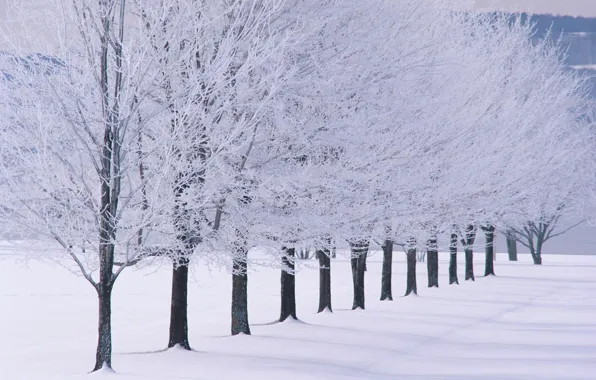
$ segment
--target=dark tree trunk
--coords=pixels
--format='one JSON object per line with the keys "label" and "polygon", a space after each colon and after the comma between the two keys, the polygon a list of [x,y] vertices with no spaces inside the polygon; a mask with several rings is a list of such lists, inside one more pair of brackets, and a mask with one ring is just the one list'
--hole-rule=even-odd
{"label": "dark tree trunk", "polygon": [[470,248],[465,248],[465,279],[466,281],[470,280],[475,281],[473,263],[473,250]]}
{"label": "dark tree trunk", "polygon": [[[365,281],[366,264],[367,254],[366,252],[358,258],[358,277],[357,275],[358,287],[357,285],[358,292],[354,298],[353,309],[358,308],[365,309]],[[368,251],[368,244],[367,249]]]}
{"label": "dark tree trunk", "polygon": [[231,335],[237,335],[241,333],[251,335],[248,319],[247,289],[248,285],[247,266],[247,251],[244,246],[238,249],[237,254],[233,261],[233,286],[232,290],[231,331]]}
{"label": "dark tree trunk", "polygon": [[386,239],[382,247],[383,251],[382,278],[381,295],[380,300],[393,300],[392,295],[392,286],[391,282],[392,278],[392,264],[393,244],[392,240]]}
{"label": "dark tree trunk", "polygon": [[416,268],[416,261],[417,263],[416,254],[416,248],[410,248],[407,252],[407,280],[405,297],[412,293],[417,294]]}
{"label": "dark tree trunk", "polygon": [[366,256],[368,251],[369,245],[368,241],[359,241],[351,244],[351,261],[354,295],[352,311],[358,308],[365,310],[365,291],[364,284],[365,274]]}
{"label": "dark tree trunk", "polygon": [[187,310],[188,288],[188,281],[189,259],[186,257],[182,257],[178,261],[173,263],[172,289],[170,322],[168,347],[171,348],[177,345],[187,350],[191,350],[188,338],[188,325]]}
{"label": "dark tree trunk", "polygon": [[111,336],[111,300],[112,286],[108,283],[107,287],[103,284],[98,284],[97,290],[99,305],[98,341],[96,353],[96,363],[93,371],[101,370],[104,367],[111,368],[112,337]]}
{"label": "dark tree trunk", "polygon": [[459,284],[458,280],[457,269],[457,238],[458,238],[457,234],[451,234],[450,241],[450,252],[449,275],[449,281],[450,285],[453,284]]}
{"label": "dark tree trunk", "polygon": [[326,309],[332,312],[331,297],[331,287],[330,264],[331,263],[330,256],[330,252],[327,250],[318,250],[316,254],[319,261],[319,304],[318,313],[322,312]]}
{"label": "dark tree trunk", "polygon": [[512,231],[508,230],[506,233],[507,251],[508,253],[509,261],[518,261],[517,252],[517,243],[515,239]]}
{"label": "dark tree trunk", "polygon": [[281,309],[279,321],[282,322],[291,316],[295,320],[297,319],[296,310],[295,281],[295,248],[288,248],[284,249],[285,253],[282,257],[281,282]]}
{"label": "dark tree trunk", "polygon": [[363,271],[366,272],[367,270],[367,259],[366,261],[368,254],[367,252],[364,256],[363,261]]}
{"label": "dark tree trunk", "polygon": [[465,238],[461,241],[464,246],[465,258],[465,279],[466,281],[470,280],[475,281],[474,271],[473,264],[473,247],[476,235],[476,226],[472,225],[468,225],[465,232]]}
{"label": "dark tree trunk", "polygon": [[358,257],[351,257],[350,260],[352,274],[353,286],[353,309],[357,308],[355,307],[359,293],[358,280]]}
{"label": "dark tree trunk", "polygon": [[494,230],[495,230],[494,226],[489,226],[484,228],[486,241],[485,252],[485,271],[484,275],[486,276],[495,275],[494,268]]}
{"label": "dark tree trunk", "polygon": [[439,287],[438,276],[438,250],[436,237],[428,241],[427,258],[428,285],[428,287]]}
{"label": "dark tree trunk", "polygon": [[537,265],[542,265],[542,260],[541,255],[532,255],[533,261],[534,264]]}
{"label": "dark tree trunk", "polygon": [[110,230],[111,224],[102,216],[102,225],[103,229],[100,232],[100,240],[99,255],[100,259],[99,278],[100,281],[94,285],[98,295],[99,310],[98,331],[98,341],[96,353],[96,362],[93,371],[99,370],[105,367],[111,369],[112,340],[111,331],[111,297],[113,286],[115,279],[113,272],[114,260],[114,244],[108,239],[113,236],[113,230]]}
{"label": "dark tree trunk", "polygon": [[543,243],[542,239],[538,236],[536,247],[536,249],[531,252],[533,261],[535,265],[542,265],[542,261],[541,252]]}

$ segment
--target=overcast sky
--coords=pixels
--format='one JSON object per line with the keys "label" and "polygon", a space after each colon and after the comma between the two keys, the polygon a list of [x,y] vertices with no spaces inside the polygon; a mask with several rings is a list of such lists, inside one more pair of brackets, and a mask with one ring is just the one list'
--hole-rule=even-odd
{"label": "overcast sky", "polygon": [[476,0],[476,7],[480,9],[495,9],[511,11],[525,11],[535,13],[546,13],[561,14],[579,16],[596,17],[596,0]]}

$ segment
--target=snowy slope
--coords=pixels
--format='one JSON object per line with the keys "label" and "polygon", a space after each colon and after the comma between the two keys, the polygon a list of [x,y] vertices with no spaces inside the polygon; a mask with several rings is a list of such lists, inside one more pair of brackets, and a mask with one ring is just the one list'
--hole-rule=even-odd
{"label": "snowy slope", "polygon": [[[441,289],[425,289],[426,265],[419,265],[419,297],[400,298],[405,286],[405,263],[399,253],[394,264],[394,302],[378,302],[380,287],[380,254],[371,257],[366,281],[367,311],[351,312],[351,284],[349,262],[339,259],[332,262],[333,314],[316,315],[318,277],[314,261],[302,266],[297,278],[299,322],[269,325],[279,314],[279,272],[262,268],[249,275],[249,307],[253,336],[229,337],[230,276],[217,270],[208,271],[200,262],[193,267],[190,295],[190,340],[196,352],[159,352],[167,342],[170,280],[170,267],[127,271],[117,282],[114,292],[114,366],[118,374],[94,374],[91,378],[124,380],[265,379],[301,380],[314,379],[416,379],[491,380],[514,379],[596,379],[596,256],[547,256],[543,267],[531,266],[529,256],[523,255],[519,263],[507,263],[503,255],[498,256],[495,278],[480,278],[474,283],[449,286],[446,279],[447,262],[441,261]],[[21,261],[16,256],[2,256],[0,263],[0,337],[0,379],[55,380],[87,379],[93,365],[96,336],[96,298],[90,285],[55,264]],[[477,255],[477,274],[482,274],[483,255]]]}

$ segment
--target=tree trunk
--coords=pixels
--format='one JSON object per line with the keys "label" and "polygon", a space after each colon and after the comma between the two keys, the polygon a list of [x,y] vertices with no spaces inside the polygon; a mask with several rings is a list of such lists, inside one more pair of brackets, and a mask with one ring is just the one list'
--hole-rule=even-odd
{"label": "tree trunk", "polygon": [[386,239],[382,247],[383,251],[382,280],[381,293],[380,300],[393,300],[392,295],[392,286],[391,282],[392,278],[392,264],[393,244],[392,240]]}
{"label": "tree trunk", "polygon": [[517,252],[517,243],[512,233],[509,229],[506,233],[507,250],[509,259],[509,261],[518,261]]}
{"label": "tree trunk", "polygon": [[282,257],[281,282],[281,309],[279,321],[282,322],[291,316],[295,320],[297,320],[296,309],[295,282],[295,248],[288,248],[284,249],[285,253]]}
{"label": "tree trunk", "polygon": [[237,255],[233,261],[233,286],[232,290],[231,335],[237,335],[241,333],[251,335],[248,319],[247,288],[248,284],[247,269],[247,251],[244,246],[238,249]]}
{"label": "tree trunk", "polygon": [[417,258],[416,257],[416,248],[410,248],[407,252],[407,284],[405,296],[407,296],[412,293],[417,294],[416,267]]}
{"label": "tree trunk", "polygon": [[438,276],[438,250],[436,237],[428,241],[427,258],[428,285],[428,287],[439,287]]}
{"label": "tree trunk", "polygon": [[319,304],[318,313],[322,312],[326,309],[332,312],[331,299],[331,288],[330,265],[331,262],[330,258],[330,254],[329,250],[318,250],[316,254],[319,261]]}
{"label": "tree trunk", "polygon": [[542,265],[542,260],[541,255],[537,255],[537,254],[532,256],[533,260],[533,263],[536,265]]}
{"label": "tree trunk", "polygon": [[459,284],[458,280],[457,269],[457,238],[458,238],[457,234],[451,234],[450,241],[450,253],[449,276],[449,284]]}
{"label": "tree trunk", "polygon": [[461,240],[464,246],[465,258],[465,279],[466,281],[470,280],[475,281],[473,262],[473,247],[475,239],[476,233],[476,226],[472,225],[468,225],[465,232],[465,238]]}
{"label": "tree trunk", "polygon": [[533,261],[535,265],[542,265],[542,260],[541,253],[543,242],[540,236],[537,240],[536,248],[532,253],[531,251],[532,255]]}
{"label": "tree trunk", "polygon": [[106,367],[111,369],[111,356],[112,348],[111,325],[111,299],[112,287],[110,284],[106,285],[101,283],[98,286],[97,290],[99,305],[98,341],[96,353],[96,363],[93,371],[96,371]]}
{"label": "tree trunk", "polygon": [[110,226],[106,219],[102,219],[102,226],[104,229],[100,231],[100,241],[99,254],[100,260],[99,277],[99,281],[95,286],[98,295],[99,309],[98,334],[98,341],[96,353],[96,362],[93,371],[99,370],[103,368],[112,368],[111,363],[112,345],[111,326],[111,297],[113,286],[115,280],[113,272],[114,260],[114,244],[108,239],[113,236]]}
{"label": "tree trunk", "polygon": [[475,281],[473,263],[473,249],[469,248],[465,248],[465,268],[466,266],[465,275],[465,279],[466,281],[470,280]]}
{"label": "tree trunk", "polygon": [[362,264],[363,266],[363,271],[366,272],[367,270],[367,261],[368,251],[365,255],[364,253],[363,264]]}
{"label": "tree trunk", "polygon": [[368,250],[370,244],[366,241],[359,241],[351,244],[351,260],[354,295],[352,311],[358,308],[365,310],[365,290],[364,285],[365,271],[366,257]]}
{"label": "tree trunk", "polygon": [[485,271],[484,275],[486,276],[495,275],[494,268],[494,230],[495,230],[494,226],[489,226],[484,229],[485,233],[486,240],[485,253]]}
{"label": "tree trunk", "polygon": [[171,301],[171,309],[168,347],[171,348],[177,345],[187,350],[191,349],[189,344],[188,335],[187,298],[188,300],[188,282],[189,260],[187,257],[182,257],[177,262],[173,262],[172,290]]}

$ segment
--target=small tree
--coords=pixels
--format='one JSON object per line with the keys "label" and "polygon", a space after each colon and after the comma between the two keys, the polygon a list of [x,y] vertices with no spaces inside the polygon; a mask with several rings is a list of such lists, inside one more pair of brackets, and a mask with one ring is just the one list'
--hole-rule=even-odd
{"label": "small tree", "polygon": [[542,265],[542,253],[543,245],[549,240],[557,236],[559,236],[567,232],[578,225],[579,223],[569,226],[557,232],[556,230],[560,216],[560,214],[547,220],[536,222],[528,222],[520,229],[513,229],[515,240],[523,245],[530,250],[533,261],[535,265]]}

